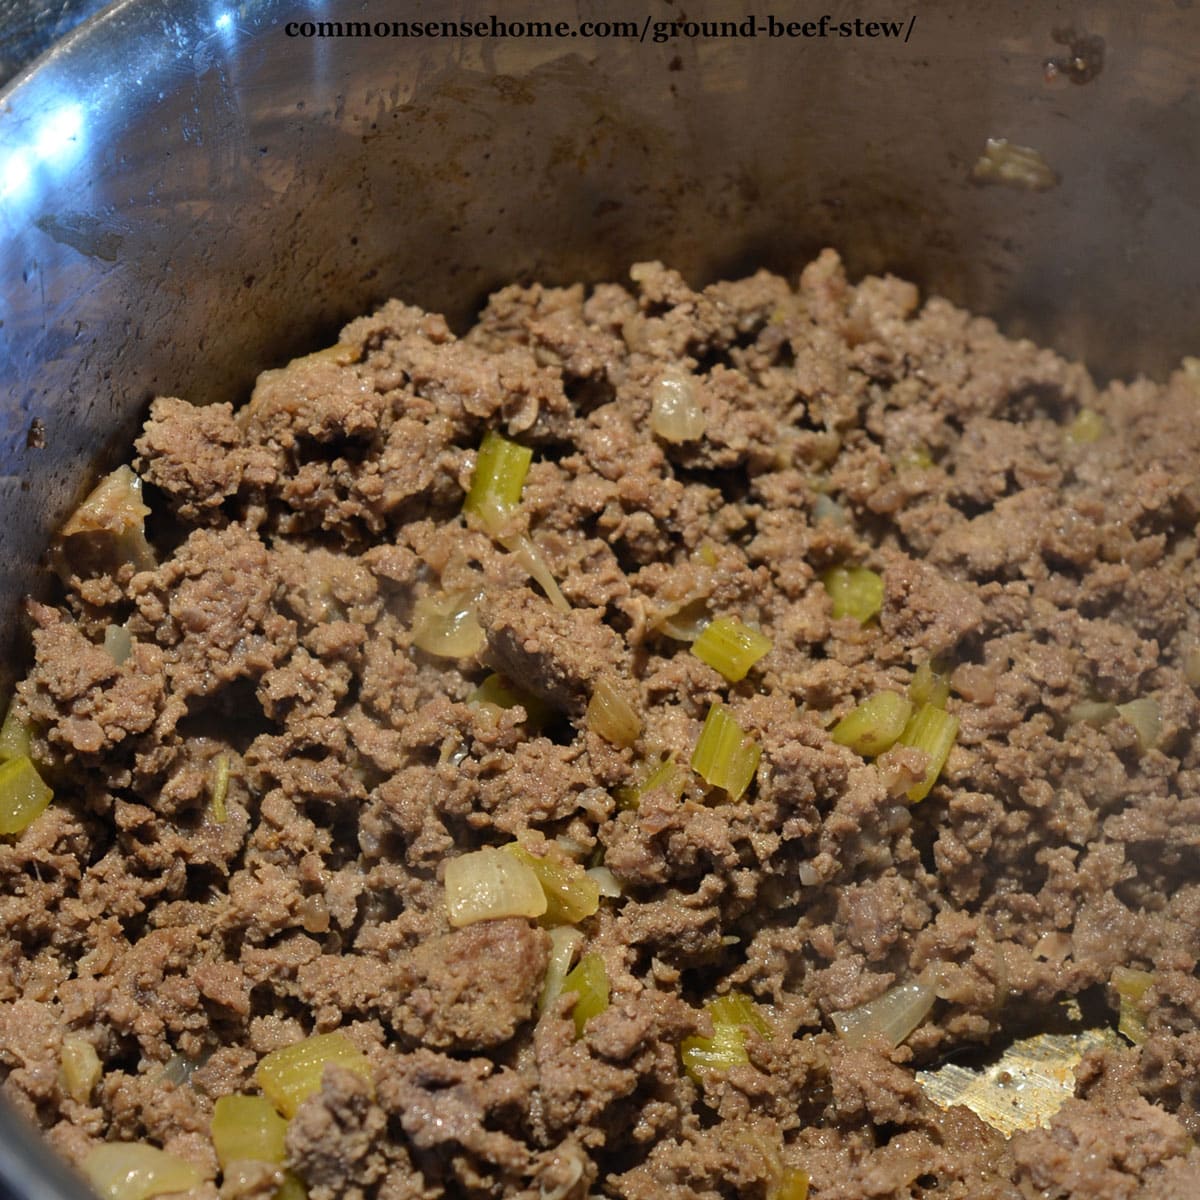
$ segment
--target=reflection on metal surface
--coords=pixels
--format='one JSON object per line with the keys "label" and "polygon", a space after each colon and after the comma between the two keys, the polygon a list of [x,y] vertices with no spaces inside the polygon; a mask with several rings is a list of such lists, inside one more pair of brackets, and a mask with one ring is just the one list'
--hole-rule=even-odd
{"label": "reflection on metal surface", "polygon": [[1121,1047],[1125,1044],[1112,1030],[1101,1028],[1073,1034],[1042,1034],[1014,1042],[995,1064],[974,1071],[950,1062],[935,1071],[918,1071],[916,1078],[928,1098],[943,1109],[958,1105],[969,1109],[1004,1136],[1045,1125],[1075,1090],[1074,1070],[1087,1051],[1106,1046]]}

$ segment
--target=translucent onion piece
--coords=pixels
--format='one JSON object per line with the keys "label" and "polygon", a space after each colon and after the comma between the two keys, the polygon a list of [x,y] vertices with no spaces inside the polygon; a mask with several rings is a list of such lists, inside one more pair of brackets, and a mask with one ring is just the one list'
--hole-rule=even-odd
{"label": "translucent onion piece", "polygon": [[606,675],[600,677],[595,684],[586,712],[587,727],[605,740],[619,747],[631,746],[641,733],[643,725],[641,718],[610,677]]}
{"label": "translucent onion piece", "polygon": [[569,858],[553,843],[546,843],[544,854],[534,854],[516,842],[503,847],[505,851],[533,871],[544,894],[546,905],[543,916],[547,924],[574,924],[594,914],[599,908],[600,891],[597,884],[580,865]]}
{"label": "translucent onion piece", "polygon": [[562,593],[542,553],[533,541],[526,534],[517,534],[501,539],[502,544],[517,557],[533,579],[537,582],[554,608],[562,612],[570,611],[571,606]]}
{"label": "translucent onion piece", "polygon": [[132,636],[122,625],[110,624],[105,627],[103,647],[117,665],[124,663],[129,657],[132,652]]}
{"label": "translucent onion piece", "polygon": [[689,601],[679,608],[656,622],[657,626],[668,636],[677,641],[692,642],[698,638],[711,620],[706,597],[701,597]]}
{"label": "translucent onion piece", "polygon": [[280,1113],[290,1119],[306,1099],[320,1090],[326,1065],[335,1065],[354,1071],[370,1081],[372,1072],[368,1059],[342,1032],[312,1035],[290,1046],[269,1053],[260,1062],[254,1073],[255,1081]]}
{"label": "translucent onion piece", "polygon": [[691,767],[710,785],[728,791],[731,800],[738,800],[754,778],[762,751],[754,740],[745,733],[726,707],[718,701],[711,706],[691,760]]}
{"label": "translucent onion piece", "polygon": [[601,865],[587,869],[586,874],[596,884],[600,897],[614,899],[620,898],[623,894],[623,890],[619,881],[610,868]]}
{"label": "translucent onion piece", "polygon": [[832,740],[865,757],[875,757],[889,748],[901,737],[912,714],[913,706],[905,697],[893,692],[883,692],[870,697],[838,722],[831,732]]}
{"label": "translucent onion piece", "polygon": [[584,934],[571,926],[563,925],[550,930],[548,934],[551,944],[545,980],[539,1001],[539,1012],[545,1012],[562,993],[564,983],[576,955],[585,942]]}
{"label": "translucent onion piece", "polygon": [[705,434],[707,417],[697,395],[695,382],[691,376],[678,370],[669,370],[658,378],[651,387],[651,404],[650,425],[654,434],[675,445],[699,439]]}
{"label": "translucent onion piece", "polygon": [[77,1103],[87,1104],[102,1074],[102,1066],[97,1052],[91,1041],[80,1035],[67,1035],[63,1039],[60,1055],[62,1089]]}
{"label": "translucent onion piece", "polygon": [[741,681],[751,668],[772,649],[772,641],[760,632],[747,626],[735,617],[720,617],[710,622],[691,645],[692,653],[719,672],[730,682]]}
{"label": "translucent onion piece", "polygon": [[10,835],[22,832],[47,808],[53,797],[52,791],[41,778],[29,757],[23,755],[0,763],[0,835]]}
{"label": "translucent onion piece", "polygon": [[936,998],[935,985],[924,979],[917,979],[893,987],[881,995],[853,1009],[833,1015],[832,1020],[840,1036],[849,1044],[855,1046],[861,1045],[875,1034],[882,1034],[892,1047],[900,1045],[927,1016]]}
{"label": "translucent onion piece", "polygon": [[280,1164],[286,1157],[285,1142],[287,1123],[266,1096],[244,1095],[226,1095],[215,1102],[211,1124],[211,1137],[216,1155],[223,1169],[236,1160],[251,1160]]}
{"label": "translucent onion piece", "polygon": [[572,1012],[578,1038],[582,1036],[587,1022],[607,1009],[610,998],[610,986],[603,958],[597,953],[590,953],[583,956],[578,964],[566,977],[563,987],[563,993],[574,992],[578,997]]}
{"label": "translucent onion piece", "polygon": [[1162,724],[1161,711],[1157,701],[1149,697],[1143,697],[1117,706],[1118,714],[1133,727],[1136,733],[1140,751],[1144,752],[1157,744],[1161,734]]}
{"label": "translucent onion piece", "polygon": [[457,929],[483,920],[511,917],[539,917],[546,913],[548,906],[547,898],[535,870],[512,854],[495,848],[484,848],[446,861],[444,880],[449,923]]}
{"label": "translucent onion piece", "polygon": [[413,618],[413,642],[422,650],[438,657],[459,658],[475,657],[484,647],[486,640],[484,632],[477,619],[475,608],[476,598],[470,590],[426,595],[415,603]]}
{"label": "translucent onion piece", "polygon": [[108,533],[115,537],[119,556],[138,569],[149,569],[155,566],[155,555],[144,535],[144,519],[151,511],[142,501],[142,482],[128,466],[121,466],[101,481],[62,527],[61,537],[65,539],[82,533]]}
{"label": "translucent onion piece", "polygon": [[95,1147],[84,1160],[81,1168],[102,1200],[147,1200],[151,1198],[189,1190],[199,1184],[203,1177],[199,1169],[191,1163],[148,1144],[112,1142]]}
{"label": "translucent onion piece", "polygon": [[1068,709],[1067,720],[1069,724],[1087,723],[1097,726],[1101,726],[1118,715],[1117,705],[1110,702],[1089,699],[1085,699],[1075,703]]}
{"label": "translucent onion piece", "polygon": [[[1200,688],[1200,645],[1194,644],[1184,650],[1182,661],[1182,669],[1186,682],[1194,688]],[[0,743],[2,743],[2,736],[0,736]]]}

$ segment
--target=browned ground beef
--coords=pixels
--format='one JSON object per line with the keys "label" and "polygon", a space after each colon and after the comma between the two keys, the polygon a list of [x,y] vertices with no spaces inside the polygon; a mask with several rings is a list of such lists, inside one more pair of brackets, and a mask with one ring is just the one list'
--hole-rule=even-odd
{"label": "browned ground beef", "polygon": [[[828,251],[793,286],[767,273],[693,292],[674,270],[641,265],[631,286],[504,288],[461,339],[441,319],[396,302],[344,329],[340,350],[264,374],[244,408],[157,399],[136,448],[159,566],[76,569],[56,607],[30,604],[36,660],[17,697],[56,800],[27,831],[0,844],[0,1051],[7,1093],[76,1161],[101,1139],[147,1140],[196,1162],[209,1180],[189,1195],[267,1200],[276,1184],[267,1170],[222,1183],[207,1131],[215,1098],[248,1089],[259,1057],[315,1031],[343,1030],[371,1058],[375,1085],[335,1068],[291,1123],[287,1152],[313,1200],[597,1196],[641,1200],[768,1196],[779,1163],[809,1171],[813,1197],[1178,1198],[1200,1192],[1200,813],[1195,667],[1200,621],[1195,525],[1200,511],[1200,380],[1189,374],[1097,389],[1085,370],[889,277],[850,285]],[[611,979],[612,1003],[577,1039],[568,996],[537,1017],[548,937],[527,918],[450,929],[442,880],[450,856],[541,834],[606,863],[624,889],[581,926]],[[960,1050],[1063,1024],[1062,1001],[1078,996],[1088,1018],[1116,1026],[1115,967],[1154,971],[1145,1043],[1091,1054],[1050,1128],[1003,1138],[964,1109],[934,1108],[913,1072]],[[920,805],[905,804],[911,751],[869,762],[830,739],[830,723],[876,690],[902,690],[931,655],[951,661],[959,736],[938,784]],[[572,608],[553,610],[519,558],[460,515],[482,433],[492,428],[535,449],[520,514]],[[622,808],[613,795],[654,752],[688,762],[710,702],[723,698],[764,750],[753,786],[735,803],[692,776],[681,799],[663,790]],[[695,594],[767,632],[774,646],[743,682],[731,684],[659,628],[661,615]],[[759,1001],[773,1033],[746,1039],[750,1062],[695,1082],[680,1069],[679,1042],[709,1028],[703,1002],[733,987]],[[942,964],[941,999],[902,1046],[849,1047],[830,1017]],[[432,658],[411,643],[415,602],[482,581],[487,649],[474,660]],[[679,363],[694,376],[708,431],[678,446],[655,438],[648,421],[655,381]],[[582,707],[601,673],[623,682],[646,719],[638,744],[619,750],[585,728]],[[495,666],[548,699],[560,714],[540,733],[465,700]],[[887,589],[878,622],[833,619],[821,572],[847,562],[880,571]],[[1144,753],[1128,720],[1069,721],[1080,700],[1156,700],[1162,733]],[[87,1104],[64,1095],[58,1057],[68,1032],[93,1042],[105,1072]],[[132,632],[133,654],[119,666],[100,644],[114,622]],[[215,762],[232,763],[225,822],[210,807]],[[1098,441],[1065,433],[1085,408],[1104,419]]]}

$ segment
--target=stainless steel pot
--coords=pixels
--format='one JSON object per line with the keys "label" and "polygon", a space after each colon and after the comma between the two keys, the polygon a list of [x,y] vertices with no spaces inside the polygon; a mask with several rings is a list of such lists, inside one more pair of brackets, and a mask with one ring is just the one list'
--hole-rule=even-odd
{"label": "stainless steel pot", "polygon": [[[638,259],[661,257],[697,281],[762,265],[791,271],[825,243],[840,247],[853,273],[891,269],[1091,363],[1102,374],[1163,373],[1198,346],[1200,24],[1189,0],[999,3],[895,0],[893,13],[827,0],[828,25],[877,16],[901,21],[907,37],[769,37],[769,5],[755,4],[755,37],[658,37],[680,9],[652,0],[627,14],[606,3],[530,0],[500,21],[634,22],[635,37],[380,37],[375,21],[472,20],[490,27],[493,0],[296,3],[284,0],[123,0],[70,36],[0,97],[0,628],[15,629],[19,597],[40,586],[36,563],[48,538],[95,472],[122,459],[151,395],[162,391],[200,401],[241,396],[258,371],[332,336],[338,324],[393,294],[464,320],[491,287],[519,277],[560,281],[620,276]],[[991,136],[1036,148],[1058,176],[1058,185],[1040,192],[972,183],[971,168]],[[371,37],[303,37],[317,21],[370,23]],[[1104,41],[1099,74],[1095,40],[1074,72],[1064,28]],[[730,18],[726,5],[688,5],[688,20]],[[780,3],[773,17],[784,24],[823,16]],[[16,652],[0,656],[0,695],[21,665]],[[1057,80],[1046,80],[1049,58],[1063,59]]]}

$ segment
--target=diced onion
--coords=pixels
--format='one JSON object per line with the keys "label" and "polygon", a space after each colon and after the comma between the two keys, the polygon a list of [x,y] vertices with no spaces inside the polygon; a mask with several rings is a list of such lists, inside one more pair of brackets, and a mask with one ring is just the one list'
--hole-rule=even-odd
{"label": "diced onion", "polygon": [[551,712],[549,706],[539,698],[519,688],[502,676],[492,673],[467,697],[467,703],[474,705],[488,705],[504,710],[520,706],[526,713],[525,725],[531,732],[541,729],[550,718]]}
{"label": "diced onion", "polygon": [[448,917],[451,926],[458,928],[483,920],[511,917],[541,917],[548,909],[547,899],[535,870],[514,855],[495,848],[486,848],[447,860],[445,867],[445,886]]}
{"label": "diced onion", "polygon": [[1182,668],[1184,677],[1188,684],[1194,688],[1200,688],[1200,644],[1192,644],[1185,649],[1182,659]]}
{"label": "diced onion", "polygon": [[142,500],[142,480],[127,466],[121,466],[102,480],[65,523],[60,533],[63,539],[86,533],[107,533],[114,537],[118,556],[140,570],[153,568],[156,561],[154,553],[145,537],[143,520],[151,512]]}
{"label": "diced onion", "polygon": [[561,612],[569,612],[571,607],[562,592],[543,554],[530,537],[524,534],[516,534],[501,539],[502,544],[517,557],[533,579],[537,582],[554,608]]}
{"label": "diced onion", "polygon": [[861,1045],[874,1035],[881,1034],[892,1047],[899,1046],[921,1023],[932,1009],[936,996],[934,983],[922,978],[897,985],[875,998],[848,1011],[833,1014],[832,1020],[840,1036],[851,1046]]}
{"label": "diced onion", "polygon": [[657,621],[656,625],[668,636],[677,641],[692,642],[699,637],[711,620],[706,597],[699,597],[689,601]]}
{"label": "diced onion", "polygon": [[1160,708],[1156,700],[1150,697],[1142,697],[1116,707],[1119,715],[1133,727],[1137,736],[1139,749],[1143,752],[1156,745],[1161,735],[1162,721]]}
{"label": "diced onion", "polygon": [[475,609],[476,598],[470,590],[424,596],[415,603],[413,617],[413,642],[422,650],[435,656],[455,658],[474,657],[484,647],[486,640],[484,632],[478,621]]}
{"label": "diced onion", "polygon": [[906,698],[895,692],[881,692],[869,698],[839,721],[830,733],[832,740],[865,757],[875,757],[891,747],[903,733],[912,713],[913,706]]}
{"label": "diced onion", "polygon": [[10,835],[22,832],[47,808],[53,797],[52,790],[42,779],[28,756],[22,755],[0,763],[0,835]]}
{"label": "diced onion", "polygon": [[199,1169],[191,1163],[148,1144],[113,1142],[95,1147],[84,1160],[81,1168],[102,1200],[147,1200],[151,1198],[189,1190],[199,1184],[203,1177]]}
{"label": "diced onion", "polygon": [[784,1168],[777,1179],[768,1190],[766,1200],[807,1200],[809,1193],[810,1177],[807,1171],[799,1168]]}
{"label": "diced onion", "polygon": [[700,439],[704,435],[707,425],[707,416],[697,397],[695,382],[689,374],[675,370],[669,370],[660,375],[651,388],[652,404],[650,418],[651,429],[658,436],[671,443],[679,444]]}
{"label": "diced onion", "polygon": [[627,747],[636,741],[642,730],[641,718],[610,677],[604,674],[596,682],[587,708],[586,717],[588,728],[607,741],[619,747]]}
{"label": "diced onion", "polygon": [[128,630],[120,625],[110,624],[105,627],[103,647],[118,666],[124,663],[129,657],[132,652],[132,638]]}
{"label": "diced onion", "polygon": [[588,868],[586,874],[596,884],[600,897],[613,899],[620,898],[623,894],[623,890],[615,875],[610,868],[602,865]]}
{"label": "diced onion", "polygon": [[64,1091],[79,1104],[87,1104],[102,1074],[102,1065],[94,1045],[82,1035],[66,1035],[63,1039],[60,1055],[61,1079]]}
{"label": "diced onion", "polygon": [[576,955],[585,942],[584,934],[572,926],[564,925],[551,929],[548,934],[551,943],[545,979],[539,1002],[539,1012],[545,1012],[562,993],[564,983]]}
{"label": "diced onion", "polygon": [[368,1059],[342,1032],[333,1032],[308,1037],[299,1042],[267,1054],[260,1062],[254,1073],[255,1081],[281,1114],[290,1119],[306,1099],[321,1089],[324,1071],[327,1066],[334,1065],[354,1071],[369,1081],[373,1074]]}
{"label": "diced onion", "polygon": [[277,1164],[283,1162],[286,1156],[285,1141],[287,1123],[266,1096],[244,1095],[226,1095],[215,1102],[211,1124],[211,1137],[218,1161],[223,1168],[237,1160],[252,1160]]}
{"label": "diced onion", "polygon": [[1117,705],[1110,702],[1089,699],[1085,699],[1077,702],[1068,709],[1067,720],[1069,724],[1087,723],[1097,726],[1101,726],[1118,715]]}

